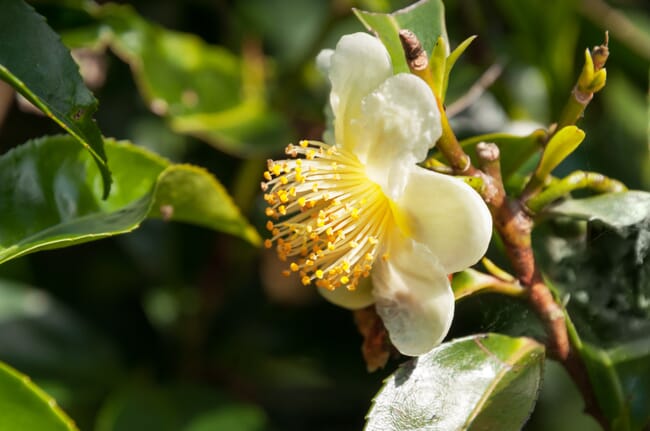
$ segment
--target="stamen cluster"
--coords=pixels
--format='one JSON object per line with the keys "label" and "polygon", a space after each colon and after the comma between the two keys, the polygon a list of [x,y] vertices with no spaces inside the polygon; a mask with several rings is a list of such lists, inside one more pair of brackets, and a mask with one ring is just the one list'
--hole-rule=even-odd
{"label": "stamen cluster", "polygon": [[[262,185],[267,203],[266,214],[270,219],[266,226],[273,237],[264,241],[267,248],[275,247],[280,259],[291,263],[283,273],[285,277],[298,272],[304,285],[315,284],[320,287],[332,290],[342,286],[354,291],[362,278],[368,277],[374,261],[382,250],[382,240],[391,221],[392,214],[389,201],[377,184],[368,179],[364,167],[354,154],[344,149],[315,141],[301,141],[298,146],[290,144],[285,151],[292,159],[277,161],[269,160]],[[383,259],[389,258],[385,253]]]}

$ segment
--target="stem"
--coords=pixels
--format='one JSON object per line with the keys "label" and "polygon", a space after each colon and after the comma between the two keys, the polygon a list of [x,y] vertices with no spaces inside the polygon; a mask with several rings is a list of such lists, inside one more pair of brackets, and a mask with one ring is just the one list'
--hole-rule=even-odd
{"label": "stem", "polygon": [[585,412],[592,416],[606,431],[610,428],[596,400],[592,385],[581,358],[578,354],[578,348],[569,338],[569,322],[565,319],[564,310],[555,300],[549,288],[544,283],[539,270],[535,262],[531,242],[533,220],[520,200],[514,200],[506,198],[500,175],[495,172],[499,166],[499,154],[497,145],[481,143],[477,147],[477,153],[484,171],[492,181],[492,187],[497,193],[490,201],[486,201],[493,216],[495,228],[502,239],[509,259],[518,278],[527,289],[529,303],[545,324],[548,338],[546,342],[550,355],[564,366],[581,393],[585,403]]}
{"label": "stem", "polygon": [[557,131],[566,126],[576,124],[577,122],[582,116],[586,107],[593,98],[593,93],[586,93],[579,90],[577,86],[572,90],[571,95],[566,105],[558,122]]}
{"label": "stem", "polygon": [[545,190],[527,202],[527,206],[532,212],[536,213],[542,210],[549,204],[575,190],[583,188],[589,188],[600,193],[612,193],[621,192],[627,190],[626,186],[619,181],[607,177],[599,173],[580,171],[575,171],[564,178],[554,183]]}
{"label": "stem", "polygon": [[506,197],[500,173],[499,156],[499,148],[494,144],[480,143],[477,147],[477,152],[483,170],[492,180],[493,189],[496,193],[487,202],[493,216],[495,227],[504,242],[508,256],[519,278],[528,289],[529,301],[545,323],[549,337],[547,343],[552,355],[562,361],[568,357],[570,348],[562,309],[555,301],[549,289],[543,282],[539,271],[535,264],[531,242],[531,235],[533,224],[532,219],[525,211],[521,202],[511,200]]}
{"label": "stem", "polygon": [[557,131],[568,125],[576,124],[583,114],[586,107],[593,98],[594,93],[601,90],[605,84],[605,71],[603,69],[609,55],[608,42],[608,34],[605,32],[605,39],[604,43],[594,48],[591,53],[587,50],[585,64],[562,114],[558,122]]}
{"label": "stem", "polygon": [[441,117],[442,135],[437,143],[437,147],[449,162],[455,174],[462,175],[479,176],[479,171],[472,165],[470,157],[464,151],[451,128],[445,109],[437,95],[436,100]]}
{"label": "stem", "polygon": [[420,42],[415,35],[415,34],[408,30],[402,30],[398,33],[405,53],[406,60],[409,68],[412,73],[424,80],[431,89],[435,99],[441,118],[442,134],[437,143],[437,147],[450,163],[453,173],[457,175],[479,176],[479,172],[472,166],[470,157],[465,153],[457,139],[449,123],[447,112],[441,101],[441,96],[436,89],[435,83],[429,67],[428,57]]}

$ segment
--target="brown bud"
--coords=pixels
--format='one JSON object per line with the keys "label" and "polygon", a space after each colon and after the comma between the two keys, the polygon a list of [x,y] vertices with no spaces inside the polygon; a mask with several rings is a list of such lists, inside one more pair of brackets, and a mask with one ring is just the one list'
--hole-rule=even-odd
{"label": "brown bud", "polygon": [[406,60],[409,67],[412,71],[420,71],[426,69],[428,66],[428,57],[416,35],[411,30],[403,29],[398,32],[405,54]]}
{"label": "brown bud", "polygon": [[607,60],[609,55],[608,42],[609,37],[608,36],[608,32],[605,32],[605,39],[604,43],[598,46],[594,47],[591,54],[594,65],[594,70],[597,71],[603,68]]}

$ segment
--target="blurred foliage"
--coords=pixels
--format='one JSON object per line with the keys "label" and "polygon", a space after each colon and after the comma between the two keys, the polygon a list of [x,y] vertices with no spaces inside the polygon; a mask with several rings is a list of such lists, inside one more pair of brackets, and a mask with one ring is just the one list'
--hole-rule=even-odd
{"label": "blurred foliage", "polygon": [[[0,359],[27,374],[57,399],[81,428],[101,431],[134,429],[361,430],[371,399],[400,361],[391,361],[386,370],[368,376],[359,349],[361,341],[349,312],[325,303],[311,290],[281,277],[275,257],[237,238],[195,226],[151,220],[129,235],[21,257],[0,267]],[[95,117],[103,134],[145,147],[174,161],[203,166],[218,178],[259,231],[263,231],[263,202],[258,192],[264,156],[278,154],[290,139],[321,137],[328,86],[314,69],[314,56],[345,33],[364,30],[350,8],[381,12],[397,10],[410,2],[387,0],[229,0],[140,0],[129,5],[88,8],[83,1],[30,1],[69,45],[86,47],[74,53],[85,79],[100,103]],[[650,157],[648,151],[648,71],[650,67],[650,5],[644,0],[498,0],[446,0],[447,31],[451,49],[471,35],[478,35],[454,68],[446,99],[448,106],[459,100],[491,65],[500,64],[502,73],[493,85],[452,118],[452,126],[461,137],[506,132],[494,138],[504,145],[526,145],[507,164],[515,188],[519,168],[534,163],[535,130],[557,120],[580,68],[584,49],[600,43],[609,29],[611,56],[607,63],[608,84],[590,105],[579,126],[588,133],[583,143],[555,172],[559,175],[585,168],[622,180],[631,188],[650,189]],[[633,323],[637,316],[647,325],[647,304],[640,308],[640,292],[648,288],[647,264],[634,266],[632,239],[600,226],[554,219],[552,229],[545,225],[536,232],[541,249],[567,230],[589,244],[602,242],[603,248],[587,248],[588,256],[562,256],[582,262],[595,262],[614,271],[604,279],[618,280],[619,272],[638,279],[639,292],[614,293],[606,285],[598,298]],[[512,336],[542,335],[540,324],[523,302],[490,294],[461,300],[450,337],[485,331],[503,332]],[[637,355],[619,355],[603,337],[618,337],[597,325],[593,334],[585,331],[579,320],[606,322],[610,315],[596,315],[580,301],[581,286],[567,283],[572,290],[568,306],[577,313],[574,322],[583,342],[594,346],[594,373],[604,361],[614,361],[624,393],[641,393],[640,382],[625,377],[647,371],[647,345],[635,343]],[[540,402],[525,430],[598,429],[580,413],[581,401],[561,371],[547,367]],[[60,132],[51,121],[36,116],[0,84],[0,154],[30,139]],[[187,78],[195,71],[202,79]]]}

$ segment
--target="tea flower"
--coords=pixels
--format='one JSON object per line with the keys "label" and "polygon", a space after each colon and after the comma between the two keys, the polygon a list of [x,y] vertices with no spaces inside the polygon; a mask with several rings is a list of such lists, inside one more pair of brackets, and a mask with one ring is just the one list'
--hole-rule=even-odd
{"label": "tea flower", "polygon": [[315,284],[327,299],[346,308],[361,308],[374,303],[394,345],[404,354],[416,356],[427,352],[444,338],[453,318],[454,298],[447,275],[465,269],[484,255],[491,235],[491,216],[482,199],[473,189],[457,178],[432,172],[418,166],[441,135],[440,116],[432,91],[420,78],[410,74],[393,74],[389,55],[379,40],[364,32],[342,37],[334,51],[323,51],[317,61],[328,75],[332,86],[330,100],[333,128],[324,134],[326,143],[306,140],[286,148],[289,160],[269,161],[263,186],[267,203],[268,229],[273,236],[264,243],[268,248],[275,247],[280,259],[289,263],[284,275],[298,274],[304,285]]}

